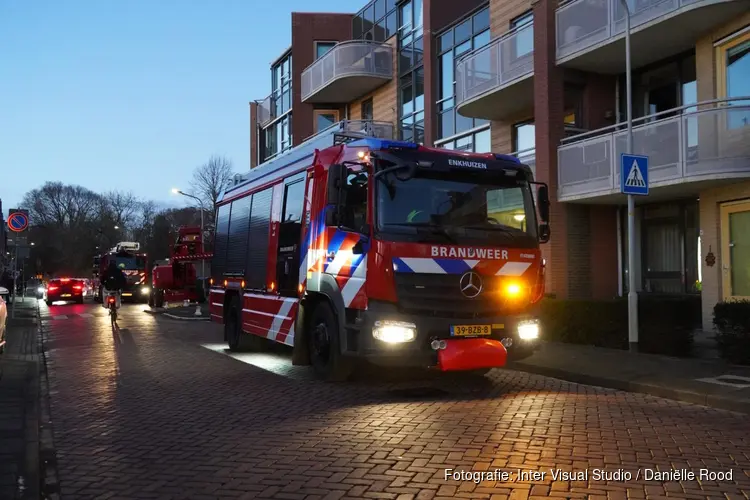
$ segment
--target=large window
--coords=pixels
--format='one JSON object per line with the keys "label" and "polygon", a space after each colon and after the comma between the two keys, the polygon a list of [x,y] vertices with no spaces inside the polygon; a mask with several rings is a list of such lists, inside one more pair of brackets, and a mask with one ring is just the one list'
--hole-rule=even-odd
{"label": "large window", "polygon": [[[719,77],[719,97],[729,99],[743,97],[750,95],[750,30],[732,39],[718,48],[719,52],[717,60],[719,66],[717,73]],[[744,110],[733,110],[728,113],[727,124],[728,128],[735,129],[750,126],[750,111]],[[747,106],[748,102],[730,102],[730,104]]]}
{"label": "large window", "polygon": [[489,18],[489,8],[484,8],[456,24],[438,37],[438,69],[439,75],[437,108],[438,112],[438,140],[458,135],[486,124],[489,121],[461,116],[455,110],[455,68],[456,60],[461,56],[485,45],[490,41]]}
{"label": "large window", "polygon": [[513,129],[513,152],[533,150],[535,147],[535,125],[533,121],[528,121],[514,124]]}
{"label": "large window", "polygon": [[510,28],[519,32],[514,41],[513,46],[516,60],[533,52],[534,47],[533,32],[533,12],[528,12],[510,21]]}
{"label": "large window", "polygon": [[423,47],[423,7],[422,0],[412,0],[399,5],[398,52],[399,90],[398,98],[399,112],[399,133],[400,139],[420,143],[424,143],[424,86]]}
{"label": "large window", "polygon": [[353,21],[353,39],[362,39],[380,42],[384,41],[396,34],[398,27],[398,21],[396,0],[373,0],[366,5],[361,11],[354,16]]}
{"label": "large window", "polygon": [[361,103],[361,120],[373,120],[374,115],[373,98],[369,98]]}

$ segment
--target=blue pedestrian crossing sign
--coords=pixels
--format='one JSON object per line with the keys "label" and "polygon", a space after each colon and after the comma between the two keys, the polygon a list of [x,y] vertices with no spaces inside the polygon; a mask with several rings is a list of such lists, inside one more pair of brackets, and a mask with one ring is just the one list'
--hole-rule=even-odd
{"label": "blue pedestrian crossing sign", "polygon": [[629,195],[648,195],[649,191],[648,170],[648,156],[643,156],[626,154],[622,154],[620,167],[621,175],[621,193]]}

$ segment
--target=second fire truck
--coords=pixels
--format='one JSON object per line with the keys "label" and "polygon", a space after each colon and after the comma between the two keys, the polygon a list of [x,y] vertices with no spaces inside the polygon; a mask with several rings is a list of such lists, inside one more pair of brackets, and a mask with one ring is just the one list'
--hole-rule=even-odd
{"label": "second fire truck", "polygon": [[507,359],[527,357],[536,349],[541,329],[534,310],[544,295],[545,267],[539,246],[550,238],[548,186],[534,182],[531,169],[513,156],[465,153],[349,133],[343,121],[338,131],[335,127],[254,170],[222,194],[218,206],[210,296],[211,319],[224,325],[225,339],[232,350],[261,350],[269,340],[293,346],[293,364],[312,364],[317,374],[326,380],[346,380],[359,359],[382,365],[433,367],[443,371],[484,370],[504,366]]}
{"label": "second fire truck", "polygon": [[97,302],[101,302],[103,293],[101,279],[109,266],[110,262],[114,262],[117,267],[122,270],[126,278],[126,284],[122,293],[123,301],[147,302],[149,297],[150,289],[148,275],[148,261],[146,253],[140,252],[140,244],[136,242],[119,242],[111,249],[94,259],[94,278],[95,284],[94,297]]}

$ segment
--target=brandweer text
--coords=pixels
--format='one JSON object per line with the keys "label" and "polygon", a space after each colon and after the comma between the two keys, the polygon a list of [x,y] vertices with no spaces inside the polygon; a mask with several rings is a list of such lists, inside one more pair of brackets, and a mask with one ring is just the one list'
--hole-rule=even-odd
{"label": "brandweer text", "polygon": [[431,249],[431,257],[447,257],[476,259],[508,259],[508,250],[473,248],[455,248],[432,246]]}

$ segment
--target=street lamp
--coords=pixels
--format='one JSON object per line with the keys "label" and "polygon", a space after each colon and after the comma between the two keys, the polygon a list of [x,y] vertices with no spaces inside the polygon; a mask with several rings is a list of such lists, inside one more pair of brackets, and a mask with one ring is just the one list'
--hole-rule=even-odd
{"label": "street lamp", "polygon": [[[177,188],[173,188],[171,193],[182,195],[191,198],[195,200],[199,203],[201,209],[200,213],[201,219],[201,241],[203,241],[204,235],[204,214],[205,210],[204,208],[203,201],[199,197],[186,193],[182,191]],[[201,278],[205,280],[205,259],[201,259]]]}
{"label": "street lamp", "polygon": [[[628,317],[629,348],[631,352],[636,352],[638,348],[638,297],[636,289],[635,268],[635,216],[634,195],[629,194],[627,199],[628,207]],[[633,139],[632,94],[631,47],[630,43],[631,31],[631,12],[626,0],[620,0],[626,14],[625,44],[626,72],[627,140],[627,154],[633,154]],[[621,170],[625,165],[621,165]]]}
{"label": "street lamp", "polygon": [[119,230],[119,226],[117,225],[115,225],[114,228],[115,230]]}

